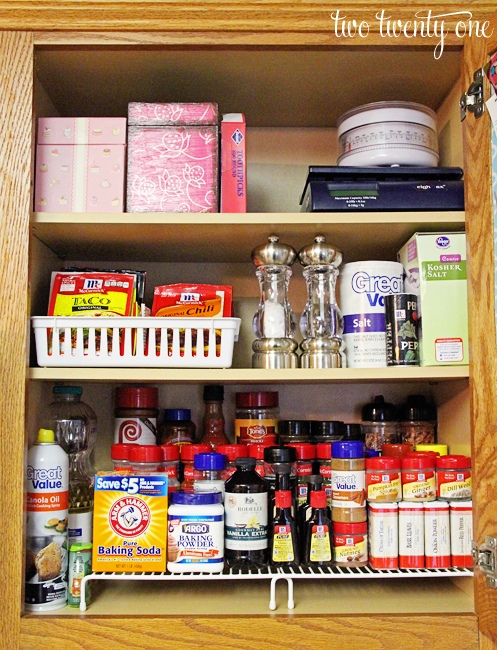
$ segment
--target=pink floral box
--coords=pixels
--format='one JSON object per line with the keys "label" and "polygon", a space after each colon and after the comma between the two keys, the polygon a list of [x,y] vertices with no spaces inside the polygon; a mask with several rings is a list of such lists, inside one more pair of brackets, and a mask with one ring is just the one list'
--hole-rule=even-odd
{"label": "pink floral box", "polygon": [[128,104],[128,123],[130,126],[137,125],[175,125],[179,126],[206,125],[218,125],[219,118],[218,107],[217,103],[148,103],[134,102]]}

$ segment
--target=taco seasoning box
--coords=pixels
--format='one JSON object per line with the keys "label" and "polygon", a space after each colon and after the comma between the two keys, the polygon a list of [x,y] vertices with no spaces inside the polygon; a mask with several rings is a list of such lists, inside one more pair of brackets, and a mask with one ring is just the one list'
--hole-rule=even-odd
{"label": "taco seasoning box", "polygon": [[384,457],[366,458],[366,497],[369,502],[375,501],[380,502],[396,502],[400,501],[402,497],[401,474],[401,459]]}
{"label": "taco seasoning box", "polygon": [[[69,570],[68,587],[69,591],[68,598],[68,605],[72,607],[79,607],[81,600],[81,579],[92,572],[91,564],[92,554],[92,544],[84,543],[71,544],[69,559]],[[90,581],[87,581],[85,585],[85,601],[88,606],[91,599]]]}
{"label": "taco seasoning box", "polygon": [[237,444],[232,445],[218,445],[216,448],[216,452],[226,456],[226,466],[222,474],[223,481],[225,481],[233,475],[236,470],[235,462],[237,458],[248,457],[248,446]]}
{"label": "taco seasoning box", "polygon": [[365,491],[365,470],[364,445],[357,441],[339,441],[331,444],[332,458],[331,462],[332,470],[332,518],[333,522],[350,523],[359,523],[367,520]]}
{"label": "taco seasoning box", "polygon": [[115,428],[114,443],[132,443],[140,445],[157,445],[158,394],[158,389],[154,387],[132,387],[126,386],[117,388],[115,392]]}
{"label": "taco seasoning box", "polygon": [[261,443],[267,435],[273,435],[278,433],[278,425],[279,403],[278,392],[249,392],[245,393],[236,393],[235,434],[237,443],[247,445]]}
{"label": "taco seasoning box", "polygon": [[402,486],[403,500],[417,502],[434,501],[436,498],[435,473],[435,457],[428,455],[423,457],[421,454],[414,457],[406,457],[402,459]]}
{"label": "taco seasoning box", "polygon": [[377,569],[394,569],[398,568],[398,503],[371,503],[369,507],[369,562],[372,568]]}
{"label": "taco seasoning box", "polygon": [[299,507],[307,501],[307,479],[313,472],[312,462],[316,456],[316,446],[309,443],[290,443],[288,446],[295,448],[297,455],[297,507]]}
{"label": "taco seasoning box", "polygon": [[459,501],[450,503],[450,527],[452,567],[472,567],[472,540],[473,536],[472,517],[472,501]]}
{"label": "taco seasoning box", "polygon": [[422,503],[407,502],[403,501],[399,503],[399,568],[424,568],[425,564],[424,551],[424,507]]}
{"label": "taco seasoning box", "polygon": [[131,463],[129,457],[130,452],[136,445],[132,444],[122,443],[118,443],[111,445],[111,458],[114,465],[114,471],[131,471]]}
{"label": "taco seasoning box", "polygon": [[451,566],[451,550],[450,529],[449,506],[448,502],[438,501],[424,503],[425,523],[425,564],[426,568],[445,568]]}
{"label": "taco seasoning box", "polygon": [[366,521],[362,523],[335,523],[333,527],[333,553],[336,566],[347,567],[360,567],[368,565],[368,525]]}
{"label": "taco seasoning box", "polygon": [[447,455],[436,459],[437,499],[451,501],[466,500],[471,499],[472,494],[471,475],[471,458],[460,455]]}

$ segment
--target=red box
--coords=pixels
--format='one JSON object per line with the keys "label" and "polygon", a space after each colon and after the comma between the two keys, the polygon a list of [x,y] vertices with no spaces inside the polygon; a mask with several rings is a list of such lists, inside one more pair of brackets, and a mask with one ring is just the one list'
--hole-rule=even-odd
{"label": "red box", "polygon": [[246,151],[245,147],[246,137],[245,119],[243,114],[238,113],[224,114],[221,126],[221,213],[247,213],[246,198],[247,185],[246,180]]}

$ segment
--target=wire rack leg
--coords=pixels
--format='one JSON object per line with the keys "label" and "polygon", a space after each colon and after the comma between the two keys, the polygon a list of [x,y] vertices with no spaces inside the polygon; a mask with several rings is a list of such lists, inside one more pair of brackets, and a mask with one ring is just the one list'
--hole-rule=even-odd
{"label": "wire rack leg", "polygon": [[293,586],[293,579],[284,575],[278,575],[271,578],[270,591],[270,596],[269,609],[273,612],[276,608],[276,601],[275,594],[276,582],[280,579],[286,579],[288,588],[288,609],[294,609]]}
{"label": "wire rack leg", "polygon": [[86,576],[82,578],[81,583],[80,592],[81,590],[80,601],[80,611],[85,612],[87,608],[86,597],[86,583],[91,576]]}

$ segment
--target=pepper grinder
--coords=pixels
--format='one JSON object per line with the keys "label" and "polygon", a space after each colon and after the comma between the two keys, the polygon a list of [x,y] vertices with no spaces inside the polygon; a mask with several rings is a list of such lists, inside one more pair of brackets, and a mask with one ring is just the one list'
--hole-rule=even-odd
{"label": "pepper grinder", "polygon": [[253,344],[252,367],[257,368],[275,369],[297,367],[298,359],[295,350],[299,344],[293,339],[296,329],[296,319],[288,300],[288,291],[289,281],[292,274],[290,267],[295,260],[297,253],[291,246],[279,243],[279,237],[271,234],[268,238],[268,243],[257,247],[252,251],[251,258],[253,263],[257,268],[256,274],[260,285],[261,296],[258,309],[254,316],[253,325],[255,334],[257,338]]}
{"label": "pepper grinder", "polygon": [[301,344],[303,352],[301,356],[301,368],[340,368],[344,364],[341,352],[343,327],[343,318],[336,301],[335,288],[338,275],[338,267],[342,261],[342,253],[335,245],[327,244],[323,235],[316,235],[314,243],[301,249],[298,255],[300,263],[305,267],[303,272],[307,288],[307,302],[300,321],[300,327],[304,340]]}

